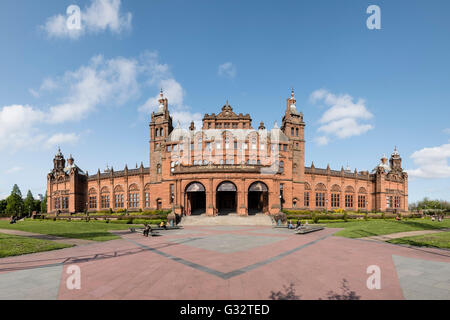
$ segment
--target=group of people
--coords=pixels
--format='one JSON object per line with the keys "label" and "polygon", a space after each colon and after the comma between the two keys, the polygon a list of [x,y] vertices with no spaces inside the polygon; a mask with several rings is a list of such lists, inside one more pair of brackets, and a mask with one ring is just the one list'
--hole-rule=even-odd
{"label": "group of people", "polygon": [[[143,234],[145,237],[149,237],[147,236],[151,235],[153,229],[152,229],[151,225],[146,223],[145,225],[144,223],[144,229]],[[165,229],[163,230],[167,230],[168,226],[168,224],[166,222],[162,221],[161,222],[159,226],[159,227]]]}
{"label": "group of people", "polygon": [[10,224],[14,224],[17,223],[18,219],[19,218],[15,215],[14,215],[12,216],[11,216],[10,220]]}
{"label": "group of people", "polygon": [[[290,221],[289,219],[288,225],[288,229],[293,229],[297,230],[301,228],[303,226],[301,222],[301,220],[297,220],[297,223],[295,229],[293,224],[291,219]],[[308,221],[306,221],[305,224],[306,226],[308,223]]]}
{"label": "group of people", "polygon": [[[444,218],[444,216],[438,215],[437,217],[437,221],[440,222],[442,222]],[[436,216],[432,216],[431,221],[436,221]]]}

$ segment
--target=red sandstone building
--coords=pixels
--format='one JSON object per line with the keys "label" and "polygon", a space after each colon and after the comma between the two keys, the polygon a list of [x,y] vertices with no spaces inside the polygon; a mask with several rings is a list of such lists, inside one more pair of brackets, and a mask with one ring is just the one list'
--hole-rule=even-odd
{"label": "red sandstone building", "polygon": [[168,101],[161,92],[159,109],[152,114],[150,125],[150,166],[115,171],[111,168],[93,175],[84,172],[74,164],[74,160],[71,155],[66,161],[59,150],[55,157],[53,170],[48,174],[47,195],[48,213],[71,213],[89,211],[100,211],[125,209],[129,211],[147,211],[159,209],[172,209],[178,214],[201,214],[214,215],[232,213],[243,215],[259,213],[276,214],[282,209],[301,210],[331,210],[341,208],[350,211],[408,211],[408,176],[401,166],[401,157],[395,149],[389,160],[383,156],[379,165],[370,173],[366,171],[332,170],[305,166],[305,147],[303,114],[297,110],[294,92],[288,100],[281,127],[266,130],[263,122],[254,130],[250,115],[236,114],[227,103],[219,114],[206,114],[203,119],[203,127],[198,131],[192,123],[189,129],[174,128],[168,106]]}

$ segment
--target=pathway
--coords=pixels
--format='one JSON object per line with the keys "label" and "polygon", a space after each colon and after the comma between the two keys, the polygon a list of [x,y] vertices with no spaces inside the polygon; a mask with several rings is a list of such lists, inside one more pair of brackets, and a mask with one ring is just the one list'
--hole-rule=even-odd
{"label": "pathway", "polygon": [[418,236],[422,235],[431,234],[450,231],[450,228],[444,228],[446,229],[432,230],[423,230],[404,232],[395,233],[383,235],[366,237],[361,238],[359,239],[369,240],[384,241],[388,241],[394,239],[402,238],[407,237]]}

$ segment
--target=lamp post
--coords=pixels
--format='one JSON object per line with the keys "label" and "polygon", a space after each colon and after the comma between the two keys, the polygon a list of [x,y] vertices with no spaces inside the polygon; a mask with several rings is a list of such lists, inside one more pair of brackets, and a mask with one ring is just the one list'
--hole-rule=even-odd
{"label": "lamp post", "polygon": [[367,200],[366,202],[366,214],[368,214],[368,206],[369,202]]}
{"label": "lamp post", "polygon": [[89,203],[87,202],[86,201],[85,209],[85,213],[86,217],[88,214],[88,207]]}
{"label": "lamp post", "polygon": [[328,215],[328,199],[326,199],[326,215]]}

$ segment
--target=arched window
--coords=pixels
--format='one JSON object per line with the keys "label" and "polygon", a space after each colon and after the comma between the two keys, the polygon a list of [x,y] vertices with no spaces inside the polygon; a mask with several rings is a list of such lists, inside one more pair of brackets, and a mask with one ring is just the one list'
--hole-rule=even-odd
{"label": "arched window", "polygon": [[129,188],[129,199],[128,197],[129,208],[139,208],[139,189],[137,185],[136,184],[132,184]]}
{"label": "arched window", "polygon": [[162,127],[160,130],[160,136],[163,136],[164,134],[164,130]]}
{"label": "arched window", "polygon": [[354,188],[350,186],[347,186],[345,190],[345,207],[348,208],[353,208],[354,195]]}
{"label": "arched window", "polygon": [[339,208],[340,206],[340,193],[341,189],[340,186],[335,184],[331,188],[331,207],[335,208]]}
{"label": "arched window", "polygon": [[114,207],[117,208],[123,208],[124,206],[124,191],[122,187],[122,186],[119,185],[114,188],[114,202],[115,200]]}
{"label": "arched window", "polygon": [[368,203],[366,195],[367,193],[366,189],[364,187],[360,187],[358,193],[358,208],[363,209],[367,207]]}
{"label": "arched window", "polygon": [[157,167],[157,174],[161,174],[161,164],[158,164]]}
{"label": "arched window", "polygon": [[89,188],[89,209],[97,209],[97,192],[95,188],[91,188],[90,190]]}
{"label": "arched window", "polygon": [[309,184],[305,182],[304,187],[305,190],[304,195],[304,203],[305,207],[309,207],[310,205],[310,194],[311,188]]}
{"label": "arched window", "polygon": [[101,208],[104,209],[110,208],[110,193],[108,188],[107,187],[103,187],[101,190]]}
{"label": "arched window", "polygon": [[321,207],[325,207],[325,203],[326,187],[323,183],[318,183],[316,186],[315,190],[316,192],[316,207],[321,208]]}
{"label": "arched window", "polygon": [[145,203],[144,202],[145,208],[149,208],[150,206],[150,184],[147,184],[144,189]]}

